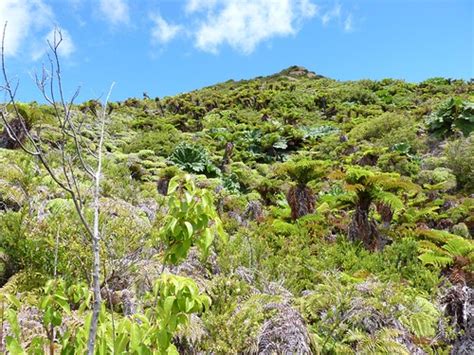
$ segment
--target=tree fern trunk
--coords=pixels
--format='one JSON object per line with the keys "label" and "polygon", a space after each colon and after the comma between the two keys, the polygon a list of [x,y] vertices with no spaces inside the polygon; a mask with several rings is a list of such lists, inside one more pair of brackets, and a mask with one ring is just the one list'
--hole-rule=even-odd
{"label": "tree fern trunk", "polygon": [[26,136],[25,129],[29,130],[28,126],[25,122],[21,122],[22,118],[16,118],[9,123],[9,127],[5,127],[2,133],[0,133],[0,147],[7,149],[19,149],[21,144],[25,142],[27,138]]}
{"label": "tree fern trunk", "polygon": [[388,229],[393,218],[393,212],[391,208],[387,205],[382,203],[378,203],[377,206],[377,211],[380,215],[383,227],[383,228]]}
{"label": "tree fern trunk", "polygon": [[293,220],[295,220],[305,215],[313,213],[315,209],[315,197],[313,192],[307,185],[298,184],[298,185],[291,187],[287,195],[287,200],[290,206],[291,210],[291,216]]}
{"label": "tree fern trunk", "polygon": [[373,220],[369,219],[369,210],[371,202],[371,198],[369,194],[365,193],[360,193],[358,196],[358,200],[352,220],[349,226],[348,237],[350,241],[362,241],[365,247],[370,250],[375,250],[378,248],[379,236],[376,226]]}
{"label": "tree fern trunk", "polygon": [[157,183],[157,189],[160,194],[164,196],[166,196],[168,192],[168,187],[170,179],[167,177],[162,177],[164,178],[160,178]]}

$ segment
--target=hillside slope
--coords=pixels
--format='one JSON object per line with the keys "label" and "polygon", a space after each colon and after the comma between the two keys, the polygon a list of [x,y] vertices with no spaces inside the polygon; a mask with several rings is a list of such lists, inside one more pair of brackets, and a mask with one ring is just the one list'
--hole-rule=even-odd
{"label": "hillside slope", "polygon": [[[108,104],[109,121],[105,141],[104,176],[101,188],[102,294],[107,307],[102,311],[99,341],[105,349],[135,353],[163,352],[168,340],[179,353],[385,353],[408,354],[468,352],[473,343],[472,311],[467,306],[473,297],[474,221],[474,83],[436,77],[417,84],[392,79],[339,82],[296,66],[271,76],[241,81],[230,81],[172,97],[131,99]],[[90,312],[90,243],[75,212],[70,197],[54,183],[36,159],[24,154],[5,129],[0,135],[0,267],[0,301],[8,307],[0,334],[0,350],[57,348],[73,354],[85,344],[84,320]],[[34,139],[43,147],[54,171],[62,178],[60,146],[71,144],[56,127],[53,108],[31,103],[18,105]],[[95,117],[102,105],[94,100],[73,106],[71,119],[82,127],[83,150],[97,148]],[[92,191],[77,161],[77,185],[85,205],[86,218],[92,218]],[[3,109],[9,119],[15,119],[17,111],[10,104]],[[186,276],[169,281],[163,274]]]}

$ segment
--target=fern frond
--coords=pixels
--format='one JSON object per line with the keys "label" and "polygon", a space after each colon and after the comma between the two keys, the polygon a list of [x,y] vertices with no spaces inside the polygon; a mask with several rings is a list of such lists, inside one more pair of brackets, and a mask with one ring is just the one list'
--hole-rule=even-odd
{"label": "fern frond", "polygon": [[424,265],[430,265],[441,268],[445,267],[453,262],[453,257],[443,256],[430,251],[428,251],[417,257],[421,260]]}
{"label": "fern frond", "polygon": [[376,174],[372,171],[361,167],[351,167],[347,170],[346,177],[347,181],[353,184],[360,183],[367,180],[368,178],[376,176],[374,175]]}
{"label": "fern frond", "polygon": [[453,238],[459,237],[446,231],[431,229],[432,230],[424,229],[418,229],[416,232],[419,237],[423,237],[437,243],[438,244],[442,244],[446,243]]}
{"label": "fern frond", "polygon": [[401,344],[396,340],[399,335],[400,337],[400,331],[392,328],[383,328],[370,335],[359,330],[349,331],[349,336],[348,340],[351,341],[356,342],[357,353],[364,354],[391,354],[408,355],[409,353],[403,344]]}
{"label": "fern frond", "polygon": [[382,173],[369,177],[368,182],[383,189],[383,190],[390,191],[402,190],[410,192],[416,192],[420,190],[420,187],[412,182],[407,178],[401,177],[397,174],[391,173]]}
{"label": "fern frond", "polygon": [[436,332],[437,322],[439,318],[440,314],[439,310],[430,302],[426,299],[419,296],[415,298],[414,306],[412,312],[412,313],[405,314],[399,319],[403,324],[418,337],[433,337]]}
{"label": "fern frond", "polygon": [[375,202],[380,202],[388,206],[389,206],[392,211],[396,211],[401,209],[405,206],[404,205],[400,198],[396,196],[396,195],[390,192],[382,191],[376,191],[372,194]]}
{"label": "fern frond", "polygon": [[442,246],[442,248],[449,252],[451,255],[458,256],[466,256],[470,253],[474,251],[474,245],[472,241],[465,239],[461,237],[453,237],[452,239],[448,241],[445,245]]}
{"label": "fern frond", "polygon": [[419,247],[419,251],[423,253],[426,252],[431,252],[439,254],[439,255],[450,256],[449,252],[444,249],[431,241],[427,240],[423,240],[418,242]]}
{"label": "fern frond", "polygon": [[347,191],[352,192],[356,192],[363,191],[365,187],[361,184],[346,184],[345,187]]}

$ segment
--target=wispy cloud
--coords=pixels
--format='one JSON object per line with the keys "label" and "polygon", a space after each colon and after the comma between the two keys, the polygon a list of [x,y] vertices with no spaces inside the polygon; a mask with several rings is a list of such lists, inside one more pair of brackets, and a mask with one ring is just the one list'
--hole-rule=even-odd
{"label": "wispy cloud", "polygon": [[214,8],[217,4],[219,0],[188,0],[185,7],[186,12],[191,13],[198,11],[208,10]]}
{"label": "wispy cloud", "polygon": [[325,26],[330,22],[333,20],[339,20],[341,16],[341,5],[339,4],[335,4],[333,8],[324,12],[321,17],[322,24]]}
{"label": "wispy cloud", "polygon": [[227,45],[245,54],[252,53],[259,44],[274,37],[281,37],[293,35],[298,32],[303,21],[315,16],[318,8],[309,0],[189,0],[186,7],[187,14],[204,13],[204,19],[200,20],[197,28],[192,31],[196,47],[207,52],[217,53],[223,45]]}
{"label": "wispy cloud", "polygon": [[347,32],[352,32],[354,30],[353,25],[353,23],[352,14],[349,14],[346,18],[344,22],[344,30]]}
{"label": "wispy cloud", "polygon": [[71,37],[68,31],[64,29],[57,27],[59,28],[52,29],[43,39],[42,43],[37,48],[33,50],[32,55],[32,59],[36,60],[40,59],[43,55],[45,55],[49,48],[49,44],[54,45],[55,43],[59,43],[58,51],[58,55],[62,57],[67,58],[75,51],[75,46]]}
{"label": "wispy cloud", "polygon": [[110,23],[114,25],[123,24],[128,24],[130,20],[129,6],[127,0],[99,0],[99,8],[102,14]]}
{"label": "wispy cloud", "polygon": [[333,22],[340,26],[344,31],[349,33],[354,31],[354,21],[353,17],[352,12],[345,9],[337,2],[331,7],[325,9],[321,11],[319,16],[323,26],[328,26],[332,22]]}
{"label": "wispy cloud", "polygon": [[182,30],[182,26],[168,23],[161,15],[157,14],[157,15],[152,16],[152,20],[154,23],[151,33],[153,41],[159,42],[160,43],[165,44],[174,39]]}
{"label": "wispy cloud", "polygon": [[9,56],[13,56],[17,55],[20,49],[28,37],[37,32],[51,25],[54,17],[51,8],[45,4],[42,0],[0,0],[0,23],[2,31],[5,22],[8,22],[5,37],[5,55]]}

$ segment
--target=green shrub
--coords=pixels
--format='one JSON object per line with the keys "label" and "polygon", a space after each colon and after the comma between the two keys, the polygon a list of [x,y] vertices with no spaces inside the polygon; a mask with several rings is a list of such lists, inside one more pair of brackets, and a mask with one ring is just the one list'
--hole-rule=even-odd
{"label": "green shrub", "polygon": [[446,136],[452,134],[455,130],[459,130],[467,137],[474,129],[474,103],[466,101],[459,97],[452,97],[441,104],[437,110],[430,116],[427,122],[430,131],[439,136]]}
{"label": "green shrub", "polygon": [[393,113],[384,113],[378,117],[369,119],[357,125],[350,131],[349,136],[357,140],[367,140],[381,145],[390,148],[397,144],[404,143],[410,145],[413,151],[416,151],[423,148],[423,139],[417,135],[417,123],[413,118]]}
{"label": "green shrub", "polygon": [[433,170],[422,170],[418,175],[418,183],[423,184],[425,188],[432,190],[437,190],[446,191],[452,189],[456,187],[456,177],[453,175],[451,170],[446,168],[436,168]]}
{"label": "green shrub", "polygon": [[200,174],[204,174],[209,177],[214,177],[220,175],[220,172],[217,167],[213,165],[206,150],[202,147],[196,146],[183,142],[178,145],[170,156],[169,160],[178,166],[178,167],[187,172]]}
{"label": "green shrub", "polygon": [[155,127],[154,130],[138,133],[124,148],[124,153],[131,153],[146,150],[152,150],[156,155],[163,156],[168,156],[180,141],[182,141],[181,134],[175,127],[169,124],[162,124]]}
{"label": "green shrub", "polygon": [[472,134],[466,138],[461,138],[450,143],[446,150],[446,166],[450,168],[456,177],[459,188],[464,189],[468,193],[474,193],[474,176],[473,172],[474,162],[474,134]]}

